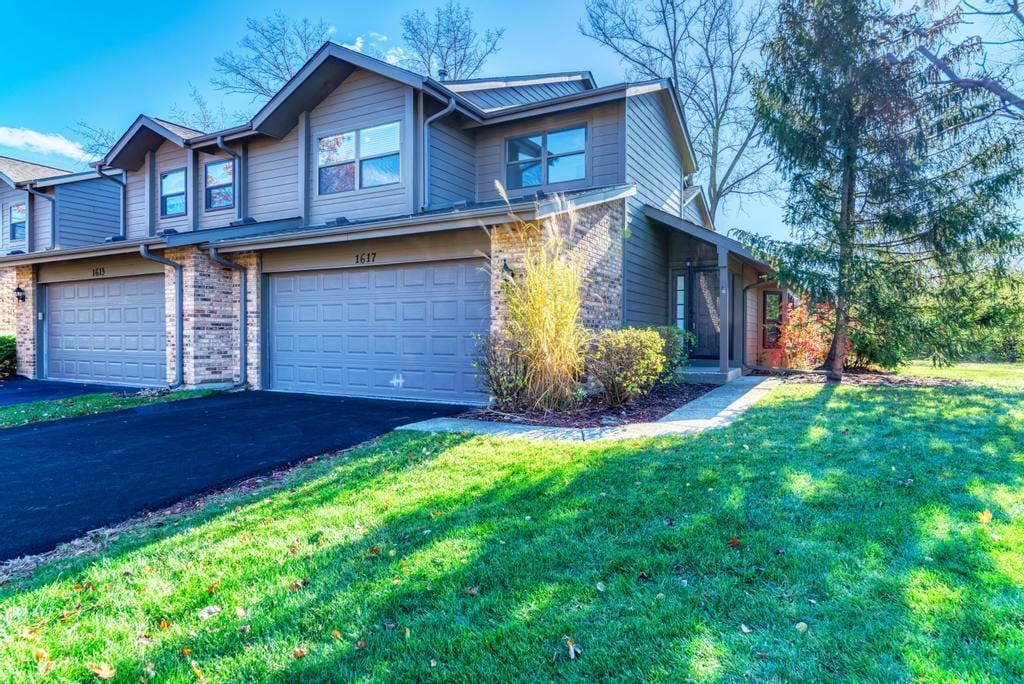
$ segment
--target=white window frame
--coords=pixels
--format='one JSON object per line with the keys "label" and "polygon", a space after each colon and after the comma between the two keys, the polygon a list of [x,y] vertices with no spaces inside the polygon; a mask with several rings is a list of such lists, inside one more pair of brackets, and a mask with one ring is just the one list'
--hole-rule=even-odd
{"label": "white window frame", "polygon": [[[403,165],[402,161],[404,142],[404,127],[401,120],[384,122],[320,136],[316,138],[316,146],[314,152],[316,156],[316,175],[315,180],[317,197],[332,197],[340,195],[349,195],[353,193],[375,191],[380,189],[403,184]],[[360,134],[365,130],[397,124],[398,128],[398,150],[362,157],[360,147]],[[398,155],[398,179],[392,182],[363,188],[361,162]],[[354,164],[354,182],[353,189],[327,193],[321,193],[320,174],[321,169],[337,167],[346,164]],[[350,133],[353,137],[353,158],[329,164],[321,165],[319,161],[321,142],[326,139],[346,135]]]}

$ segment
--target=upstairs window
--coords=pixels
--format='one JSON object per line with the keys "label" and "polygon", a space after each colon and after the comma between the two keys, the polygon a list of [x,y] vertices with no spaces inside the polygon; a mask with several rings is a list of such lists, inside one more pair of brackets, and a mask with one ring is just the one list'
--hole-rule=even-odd
{"label": "upstairs window", "polygon": [[205,208],[209,211],[232,208],[234,204],[234,183],[233,160],[225,160],[223,161],[210,162],[205,165]]}
{"label": "upstairs window", "polygon": [[186,215],[186,173],[184,169],[180,169],[161,174],[160,179],[160,216],[163,218]]}
{"label": "upstairs window", "polygon": [[572,128],[513,138],[506,140],[506,186],[511,190],[581,180],[586,177],[586,125]]}
{"label": "upstairs window", "polygon": [[27,206],[23,203],[11,205],[10,210],[10,234],[11,240],[24,240],[27,235]]}
{"label": "upstairs window", "polygon": [[383,186],[401,182],[400,123],[396,122],[324,137],[318,140],[318,189],[320,195],[325,195]]}

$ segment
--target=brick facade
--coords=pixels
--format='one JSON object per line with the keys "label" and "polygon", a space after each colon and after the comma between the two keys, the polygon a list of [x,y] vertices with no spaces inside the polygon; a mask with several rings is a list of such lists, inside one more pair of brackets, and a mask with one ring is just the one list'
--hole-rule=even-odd
{"label": "brick facade", "polygon": [[16,313],[18,304],[13,293],[17,283],[15,267],[0,268],[0,335],[11,335],[16,333]]}
{"label": "brick facade", "polygon": [[[555,231],[564,236],[570,249],[580,258],[584,283],[582,315],[584,325],[592,329],[615,328],[622,325],[623,267],[623,246],[625,219],[625,200],[620,200],[588,207],[545,222],[543,231]],[[540,239],[540,232],[537,228],[532,233],[525,233],[520,225],[500,225],[491,230],[491,294],[492,330],[500,329],[507,314],[504,300],[502,268],[506,263],[514,272],[523,267],[525,255],[525,241]]]}
{"label": "brick facade", "polygon": [[[239,362],[239,273],[214,262],[206,252],[193,247],[166,249],[164,257],[183,266],[183,383],[187,386],[236,384],[240,381]],[[249,275],[249,300],[248,305],[250,346],[248,352],[249,381],[259,378],[259,309],[259,296],[253,296],[253,289],[259,291],[259,255],[245,254],[238,261],[247,267]],[[165,270],[165,306],[167,325],[167,358],[168,382],[173,383],[176,371],[175,271],[168,266]]]}
{"label": "brick facade", "polygon": [[36,316],[38,288],[35,275],[35,269],[31,266],[16,266],[16,285],[24,290],[26,298],[24,302],[18,302],[15,309],[17,344],[17,373],[30,378],[37,378],[36,347],[37,316]]}

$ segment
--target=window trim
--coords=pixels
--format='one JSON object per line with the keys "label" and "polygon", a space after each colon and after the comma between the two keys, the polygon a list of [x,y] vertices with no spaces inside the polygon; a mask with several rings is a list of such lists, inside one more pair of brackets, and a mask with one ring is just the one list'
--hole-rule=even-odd
{"label": "window trim", "polygon": [[[504,181],[507,190],[528,190],[552,186],[562,186],[574,183],[586,182],[590,176],[591,142],[590,121],[582,121],[558,128],[542,130],[538,133],[526,133],[508,136],[503,139]],[[575,179],[555,182],[549,182],[548,165],[550,160],[577,155],[584,155],[584,177]],[[584,147],[580,150],[552,154],[548,154],[548,136],[581,128],[584,132]],[[515,161],[509,160],[509,142],[516,139],[534,137],[541,135],[541,157]],[[517,166],[540,162],[541,174],[541,180],[539,184],[513,188],[509,180],[509,171],[512,166]]]}
{"label": "window trim", "polygon": [[[11,242],[19,242],[27,240],[28,236],[28,226],[29,222],[28,201],[16,201],[8,205],[8,220],[9,228],[8,235]],[[13,209],[19,206],[24,207],[24,211],[25,219],[16,223],[13,219]],[[20,237],[15,236],[15,225],[22,225],[24,230],[24,235]]]}
{"label": "window trim", "polygon": [[[160,219],[175,218],[183,217],[188,215],[188,178],[187,167],[180,167],[159,173],[158,185],[159,209]],[[164,195],[162,189],[163,183],[163,179],[168,176],[179,172],[184,175],[184,186],[183,191]],[[164,212],[165,204],[164,199],[177,196],[180,195],[184,198],[184,209],[181,213],[167,214]]]}
{"label": "window trim", "polygon": [[[403,122],[399,119],[323,135],[316,137],[316,176],[315,181],[317,197],[333,197],[339,195],[349,195],[355,193],[376,191],[385,188],[401,185],[404,181],[403,157],[404,129]],[[367,130],[391,125],[398,125],[398,147],[396,151],[383,153],[362,157],[360,153],[360,132]],[[397,155],[399,159],[398,170],[398,180],[387,183],[366,187],[362,186],[362,162]],[[319,161],[320,145],[322,140],[333,137],[342,136],[348,134],[353,134],[353,158],[337,162],[332,164],[320,165]],[[321,192],[320,173],[322,169],[338,167],[346,164],[353,164],[353,189],[326,193]]]}
{"label": "window trim", "polygon": [[[779,349],[779,339],[780,325],[782,321],[783,304],[784,300],[782,290],[764,290],[762,300],[762,347],[765,349]],[[769,296],[777,296],[779,301],[779,314],[777,319],[769,319],[768,314],[768,300]],[[770,340],[771,332],[774,336],[774,340]]]}
{"label": "window trim", "polygon": [[[236,199],[234,158],[218,158],[204,163],[204,211],[210,213],[233,209],[235,206]],[[228,183],[209,185],[207,182],[209,178],[208,173],[208,168],[212,165],[219,165],[221,164],[230,164],[232,168],[232,180]],[[231,204],[214,208],[210,207],[209,194],[210,189],[218,189],[227,187],[231,188]]]}

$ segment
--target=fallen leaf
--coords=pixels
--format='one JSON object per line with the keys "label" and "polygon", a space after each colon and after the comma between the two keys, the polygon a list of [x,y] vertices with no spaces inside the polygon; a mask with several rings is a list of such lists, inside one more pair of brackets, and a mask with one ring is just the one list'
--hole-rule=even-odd
{"label": "fallen leaf", "polygon": [[19,632],[19,637],[26,640],[35,640],[38,636],[38,631],[35,629],[26,628],[22,628]]}
{"label": "fallen leaf", "polygon": [[595,586],[598,592],[604,592],[606,588],[604,583],[602,582],[597,582]]}
{"label": "fallen leaf", "polygon": [[198,615],[201,620],[207,620],[221,613],[220,607],[215,605],[210,605],[200,611]]}
{"label": "fallen leaf", "polygon": [[96,664],[89,663],[86,668],[97,678],[103,680],[108,680],[113,679],[116,675],[116,670],[108,664],[104,662]]}
{"label": "fallen leaf", "polygon": [[221,580],[216,580],[208,586],[206,591],[209,593],[215,593],[218,589],[221,583]]}
{"label": "fallen leaf", "polygon": [[235,616],[240,619],[246,617],[246,611],[243,607],[239,606],[235,608]]}
{"label": "fallen leaf", "polygon": [[740,628],[740,632],[743,634],[749,634],[753,632],[751,628],[746,625],[741,623]]}
{"label": "fallen leaf", "polygon": [[566,636],[565,641],[568,654],[570,660],[574,660],[582,655],[582,651],[574,641],[571,637]]}
{"label": "fallen leaf", "polygon": [[985,509],[984,511],[976,513],[980,524],[986,525],[992,521],[993,515],[990,509]]}
{"label": "fallen leaf", "polygon": [[361,650],[365,648],[366,644],[365,639],[361,638],[355,643],[354,647],[356,651]]}
{"label": "fallen leaf", "polygon": [[369,553],[373,555],[378,555],[381,551],[381,549],[377,546],[373,546],[369,548]]}
{"label": "fallen leaf", "polygon": [[181,649],[180,653],[182,657],[186,657],[190,656],[192,652],[190,648],[185,647]]}
{"label": "fallen leaf", "polygon": [[297,591],[301,589],[308,584],[308,580],[302,579],[304,580],[295,580],[289,587],[289,591]]}
{"label": "fallen leaf", "polygon": [[242,625],[237,628],[237,631],[241,634],[245,634],[249,633],[251,629],[250,625]]}
{"label": "fallen leaf", "polygon": [[673,518],[667,517],[663,519],[663,524],[666,526],[671,527],[675,525],[675,522]]}
{"label": "fallen leaf", "polygon": [[149,634],[145,634],[138,637],[137,642],[142,645],[149,645],[154,642],[153,638]]}
{"label": "fallen leaf", "polygon": [[33,655],[37,663],[37,674],[44,675],[48,673],[52,668],[53,663],[49,658],[48,652],[42,649],[38,648],[33,650]]}
{"label": "fallen leaf", "polygon": [[433,668],[437,666],[437,662],[436,659],[431,658],[429,662],[430,667]]}
{"label": "fallen leaf", "polygon": [[641,581],[649,581],[651,580],[651,576],[645,571],[641,571],[638,575],[638,580]]}
{"label": "fallen leaf", "polygon": [[735,549],[740,548],[741,542],[738,538],[734,537],[728,541],[729,546]]}
{"label": "fallen leaf", "polygon": [[480,586],[470,586],[465,589],[466,593],[471,596],[475,596],[479,595]]}
{"label": "fallen leaf", "polygon": [[407,627],[405,630],[405,637],[407,641],[410,638],[411,634],[411,629]]}
{"label": "fallen leaf", "polygon": [[292,655],[294,659],[300,659],[305,657],[308,653],[308,648],[304,647],[299,647],[294,650]]}
{"label": "fallen leaf", "polygon": [[170,624],[168,620],[164,619],[162,619],[158,624],[160,630],[166,631],[169,628]]}
{"label": "fallen leaf", "polygon": [[335,629],[336,630],[332,630],[331,635],[332,638],[337,640],[341,638],[341,634],[340,631]]}
{"label": "fallen leaf", "polygon": [[801,622],[796,623],[795,628],[797,631],[802,632],[802,633],[807,631],[808,627],[807,623],[801,621]]}
{"label": "fallen leaf", "polygon": [[198,681],[203,682],[207,681],[202,671],[198,667],[198,666],[192,663],[192,670],[195,676]]}

